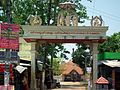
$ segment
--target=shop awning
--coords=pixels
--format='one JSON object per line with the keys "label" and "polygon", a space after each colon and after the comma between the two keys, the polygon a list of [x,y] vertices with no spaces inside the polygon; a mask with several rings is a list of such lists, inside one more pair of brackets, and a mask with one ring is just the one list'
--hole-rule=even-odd
{"label": "shop awning", "polygon": [[105,53],[98,54],[98,60],[102,61],[100,60],[102,60],[106,61],[104,60],[120,60],[120,52],[103,52]]}
{"label": "shop awning", "polygon": [[31,66],[31,64],[21,63],[19,64],[22,66]]}
{"label": "shop awning", "polygon": [[105,60],[107,61],[102,61],[100,62],[108,66],[113,67],[120,67],[120,61],[116,60],[111,60],[113,61]]}

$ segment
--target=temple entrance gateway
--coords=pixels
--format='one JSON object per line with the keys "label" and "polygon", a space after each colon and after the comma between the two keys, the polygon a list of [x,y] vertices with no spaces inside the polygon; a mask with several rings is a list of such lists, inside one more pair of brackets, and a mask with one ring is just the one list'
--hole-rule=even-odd
{"label": "temple entrance gateway", "polygon": [[[65,26],[37,26],[23,25],[22,27],[24,30],[24,34],[23,38],[29,43],[31,43],[31,60],[32,58],[31,63],[31,84],[32,90],[35,90],[36,88],[36,81],[35,70],[36,64],[35,64],[36,62],[35,61],[37,57],[37,53],[38,49],[37,48],[40,44],[47,43],[82,43],[80,42],[88,44],[91,46],[93,58],[93,68],[94,66],[93,75],[93,82],[97,80],[97,55],[98,51],[97,50],[98,44],[104,42],[106,39],[106,32],[108,29],[108,27],[106,26],[100,26],[96,27],[90,26],[69,26],[71,27]],[[94,84],[93,87],[94,89]]]}
{"label": "temple entrance gateway", "polygon": [[[62,9],[58,14],[57,22],[57,26],[41,26],[42,23],[41,18],[36,16],[30,17],[29,24],[31,25],[22,25],[24,32],[23,38],[26,42],[31,43],[31,51],[30,49],[31,55],[31,90],[37,90],[37,83],[35,71],[36,71],[36,60],[38,56],[39,45],[43,44],[52,43],[85,43],[89,45],[91,50],[92,50],[93,62],[93,66],[94,70],[92,70],[93,75],[93,85],[92,90],[95,90],[95,85],[94,83],[97,79],[97,56],[98,52],[97,47],[98,49],[98,44],[104,42],[106,39],[106,32],[108,29],[108,27],[106,26],[101,26],[103,25],[102,23],[103,21],[101,17],[102,16],[98,17],[99,16],[92,17],[91,24],[91,26],[78,26],[78,17],[76,12],[75,11],[75,6],[69,2],[65,2],[67,3],[61,3],[60,6]],[[39,81],[42,81],[43,85],[41,85],[41,87],[44,86],[44,78],[40,78],[43,79]],[[45,77],[44,72],[42,72],[42,76]]]}

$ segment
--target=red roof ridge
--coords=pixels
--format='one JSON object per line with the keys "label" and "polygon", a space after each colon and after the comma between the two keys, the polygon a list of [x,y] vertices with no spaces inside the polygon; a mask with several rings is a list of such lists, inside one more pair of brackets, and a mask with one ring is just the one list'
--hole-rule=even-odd
{"label": "red roof ridge", "polygon": [[73,70],[75,70],[78,74],[82,75],[83,73],[82,69],[76,64],[71,61],[70,61],[65,64],[65,68],[62,74],[68,74]]}
{"label": "red roof ridge", "polygon": [[98,84],[109,84],[109,81],[102,76],[101,77],[97,79],[95,83]]}

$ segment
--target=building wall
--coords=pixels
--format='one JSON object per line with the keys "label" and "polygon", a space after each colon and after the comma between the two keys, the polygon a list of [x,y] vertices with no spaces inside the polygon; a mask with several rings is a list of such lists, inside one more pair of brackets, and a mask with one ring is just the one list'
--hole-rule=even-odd
{"label": "building wall", "polygon": [[18,54],[20,57],[20,59],[25,60],[31,61],[31,51],[30,53],[31,47],[31,43],[27,43],[24,39],[20,37],[19,41],[20,43],[19,51]]}

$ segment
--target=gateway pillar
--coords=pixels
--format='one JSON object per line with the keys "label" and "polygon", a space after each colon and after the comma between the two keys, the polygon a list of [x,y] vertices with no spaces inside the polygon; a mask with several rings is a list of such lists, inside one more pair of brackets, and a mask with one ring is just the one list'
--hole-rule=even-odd
{"label": "gateway pillar", "polygon": [[31,45],[31,77],[30,90],[36,90],[36,76],[35,72],[36,70],[35,71],[36,65],[36,60],[35,62],[36,56],[36,48],[35,50],[36,46],[36,42],[32,42]]}
{"label": "gateway pillar", "polygon": [[98,58],[97,60],[98,48],[98,43],[93,43],[93,47],[92,51],[93,49],[92,55],[93,53],[93,83],[92,90],[96,90],[95,81],[97,80],[98,74],[98,65],[97,64],[98,60],[97,62]]}

